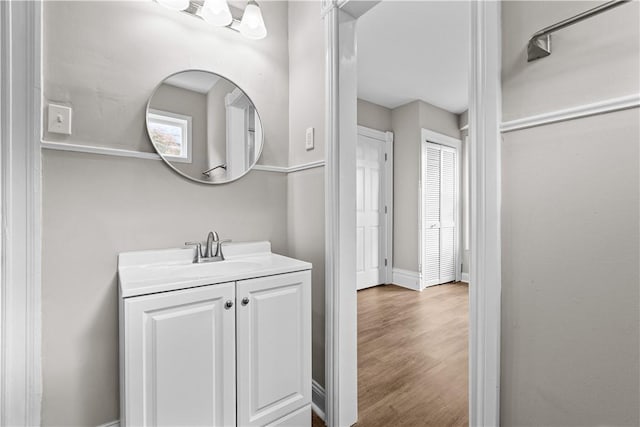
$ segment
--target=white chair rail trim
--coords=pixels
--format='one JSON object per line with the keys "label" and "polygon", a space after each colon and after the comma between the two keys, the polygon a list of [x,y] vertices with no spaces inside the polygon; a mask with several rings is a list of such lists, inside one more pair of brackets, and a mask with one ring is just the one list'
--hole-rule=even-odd
{"label": "white chair rail trim", "polygon": [[[162,160],[158,154],[154,153],[100,146],[85,144],[75,144],[52,141],[41,140],[41,148],[45,149],[63,151],[75,152],[122,157],[126,157],[147,160]],[[284,173],[286,174],[319,167],[325,166],[325,159],[287,167],[283,166],[264,165],[258,164],[253,167],[254,170],[271,172]]]}
{"label": "white chair rail trim", "polygon": [[613,98],[593,103],[585,104],[572,107],[526,117],[518,119],[502,122],[501,130],[504,133],[544,125],[602,114],[609,113],[632,108],[636,108],[640,106],[640,94],[633,94],[631,95]]}

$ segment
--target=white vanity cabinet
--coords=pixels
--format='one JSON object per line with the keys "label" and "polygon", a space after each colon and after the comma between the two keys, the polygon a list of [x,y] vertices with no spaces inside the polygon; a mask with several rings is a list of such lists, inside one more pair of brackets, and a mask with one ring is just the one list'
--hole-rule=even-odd
{"label": "white vanity cabinet", "polygon": [[[184,281],[184,269],[191,272],[191,267],[181,266],[180,277],[166,279],[173,284],[170,288],[158,277],[140,278],[152,270],[160,269],[160,275],[171,268],[149,267],[135,270],[120,266],[121,426],[311,426],[311,277],[310,264],[271,254],[279,259],[268,262],[255,257],[251,260],[210,267],[193,266],[198,271],[197,280]],[[210,270],[213,278],[220,267],[226,269],[224,276],[235,279],[207,284],[201,270]],[[253,266],[250,272],[234,273],[234,266],[242,267]],[[274,268],[286,260],[293,262],[286,268]],[[256,268],[257,263],[266,268]]]}
{"label": "white vanity cabinet", "polygon": [[301,272],[237,282],[237,299],[240,305],[237,310],[237,366],[238,426],[265,426],[311,402],[311,324],[310,271]]}
{"label": "white vanity cabinet", "polygon": [[125,397],[123,414],[127,426],[236,426],[235,388],[236,384],[235,353],[236,314],[233,306],[226,308],[226,303],[235,301],[235,283],[225,283],[215,285],[135,297],[124,299],[124,339]]}

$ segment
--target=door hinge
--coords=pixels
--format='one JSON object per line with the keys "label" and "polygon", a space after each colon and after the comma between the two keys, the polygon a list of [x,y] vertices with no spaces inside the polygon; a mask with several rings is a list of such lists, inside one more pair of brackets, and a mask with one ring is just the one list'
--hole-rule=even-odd
{"label": "door hinge", "polygon": [[389,160],[388,159],[388,156],[386,152],[385,154],[385,161]]}
{"label": "door hinge", "polygon": [[384,213],[387,214],[388,210],[386,205],[385,204]]}
{"label": "door hinge", "polygon": [[387,258],[385,258],[384,263],[385,267],[386,267],[388,263]]}

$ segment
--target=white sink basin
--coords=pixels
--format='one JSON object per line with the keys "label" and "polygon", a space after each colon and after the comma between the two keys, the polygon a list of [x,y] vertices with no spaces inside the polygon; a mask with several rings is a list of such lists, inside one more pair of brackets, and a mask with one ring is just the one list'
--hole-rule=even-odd
{"label": "white sink basin", "polygon": [[225,261],[219,261],[196,264],[193,260],[195,253],[193,248],[183,249],[172,249],[121,253],[118,258],[118,272],[120,288],[120,295],[124,298],[193,287],[273,275],[291,271],[299,271],[311,269],[312,264],[271,253],[270,242],[256,242],[254,243],[241,243],[225,245],[224,250],[226,257]]}
{"label": "white sink basin", "polygon": [[177,265],[159,265],[145,266],[144,268],[148,270],[157,270],[157,273],[161,273],[165,275],[173,275],[183,277],[208,277],[232,274],[236,274],[245,272],[254,271],[262,267],[263,264],[256,262],[250,262],[238,260],[226,260],[199,264],[193,263],[185,265],[181,264]]}

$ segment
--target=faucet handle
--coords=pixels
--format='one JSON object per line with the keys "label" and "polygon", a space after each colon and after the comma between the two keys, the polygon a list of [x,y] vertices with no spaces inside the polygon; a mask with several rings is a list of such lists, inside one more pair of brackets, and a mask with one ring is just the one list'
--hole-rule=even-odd
{"label": "faucet handle", "polygon": [[219,256],[223,261],[225,258],[222,249],[222,245],[223,243],[227,243],[233,241],[230,239],[225,239],[215,242],[217,243],[216,248],[216,252],[215,256]]}
{"label": "faucet handle", "polygon": [[185,242],[185,245],[188,246],[195,246],[196,251],[196,255],[195,260],[198,261],[199,261],[202,256],[202,244],[199,242]]}

